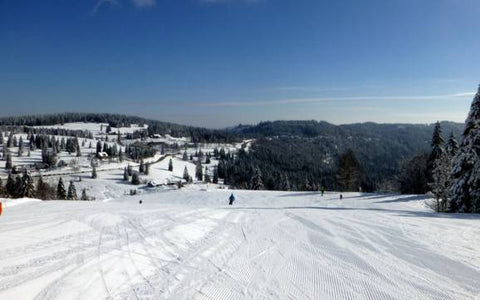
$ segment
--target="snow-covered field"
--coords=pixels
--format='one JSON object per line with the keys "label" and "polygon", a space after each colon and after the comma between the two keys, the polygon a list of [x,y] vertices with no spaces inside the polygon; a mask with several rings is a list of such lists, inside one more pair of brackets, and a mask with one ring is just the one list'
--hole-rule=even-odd
{"label": "snow-covered field", "polygon": [[316,193],[234,191],[237,200],[232,208],[225,204],[231,191],[192,185],[185,189],[133,196],[124,196],[108,201],[25,201],[13,206],[15,199],[5,203],[3,214],[0,218],[0,299],[474,299],[480,297],[480,217],[475,215],[440,215],[429,212],[419,196],[392,196],[368,194],[345,194],[343,200],[338,200],[338,194],[328,193],[323,197]]}

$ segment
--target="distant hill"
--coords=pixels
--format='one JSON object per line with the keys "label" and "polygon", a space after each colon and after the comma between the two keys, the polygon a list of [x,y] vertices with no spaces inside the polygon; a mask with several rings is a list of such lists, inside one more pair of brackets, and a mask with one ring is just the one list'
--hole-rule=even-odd
{"label": "distant hill", "polygon": [[[348,150],[352,149],[360,163],[363,175],[363,185],[366,190],[376,190],[383,182],[394,179],[404,161],[421,152],[429,153],[434,124],[427,125],[405,124],[387,124],[365,123],[342,125],[334,125],[326,122],[308,121],[276,121],[272,122],[263,122],[254,126],[239,126],[231,130],[236,133],[248,137],[256,137],[257,141],[253,144],[250,152],[239,158],[244,160],[243,164],[258,167],[266,179],[266,186],[274,190],[282,175],[287,176],[296,188],[301,190],[305,180],[331,188],[339,188],[336,176],[339,157]],[[463,129],[464,124],[450,122],[441,122],[444,137],[446,141],[451,132],[458,138]],[[245,183],[239,181],[239,186]],[[235,172],[242,173],[241,169]]]}
{"label": "distant hill", "polygon": [[192,142],[230,142],[238,140],[238,136],[226,130],[219,130],[196,127],[149,119],[128,115],[101,113],[83,113],[69,112],[67,113],[62,113],[39,115],[31,115],[4,117],[0,117],[0,126],[32,126],[53,125],[74,122],[84,122],[107,123],[113,127],[128,127],[132,124],[144,124],[148,125],[147,135],[160,134],[164,135],[168,134],[175,137],[190,137]]}

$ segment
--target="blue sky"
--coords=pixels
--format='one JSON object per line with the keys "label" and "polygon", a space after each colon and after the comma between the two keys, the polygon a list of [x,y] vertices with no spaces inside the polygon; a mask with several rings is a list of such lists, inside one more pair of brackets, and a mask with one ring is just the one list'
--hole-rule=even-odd
{"label": "blue sky", "polygon": [[480,27],[478,21],[480,1],[476,0],[230,0],[48,0],[42,1],[0,0],[0,115],[11,115],[71,111],[124,113],[179,123],[208,127],[220,127],[253,123],[265,120],[292,119],[325,120],[336,124],[368,121],[383,122],[429,123],[438,120],[464,121],[471,101],[480,81]]}

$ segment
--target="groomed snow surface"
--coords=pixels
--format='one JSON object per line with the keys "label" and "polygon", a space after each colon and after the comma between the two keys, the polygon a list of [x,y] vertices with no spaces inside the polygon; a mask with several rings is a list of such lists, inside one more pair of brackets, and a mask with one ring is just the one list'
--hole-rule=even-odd
{"label": "groomed snow surface", "polygon": [[22,201],[17,205],[11,205],[15,199],[6,203],[0,221],[0,299],[474,299],[480,297],[480,218],[475,215],[445,215],[428,212],[421,197],[366,194],[345,194],[341,201],[338,193],[328,193],[322,197],[317,193],[233,191],[237,199],[233,206],[226,205],[231,191],[189,185],[184,189],[134,196],[125,196],[107,201]]}

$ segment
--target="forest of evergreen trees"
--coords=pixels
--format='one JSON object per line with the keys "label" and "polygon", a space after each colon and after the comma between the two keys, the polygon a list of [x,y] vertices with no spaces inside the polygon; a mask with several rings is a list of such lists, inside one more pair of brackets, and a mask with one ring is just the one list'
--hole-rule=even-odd
{"label": "forest of evergreen trees", "polygon": [[107,123],[112,127],[128,127],[132,124],[147,125],[147,135],[161,134],[163,135],[168,134],[174,137],[190,137],[192,143],[214,143],[212,142],[227,143],[240,141],[239,136],[227,130],[220,130],[195,127],[148,119],[139,117],[116,114],[92,113],[60,113],[56,114],[17,116],[0,118],[0,129],[3,125],[3,131],[10,131],[11,126],[36,126],[62,124],[70,122],[86,122]]}

